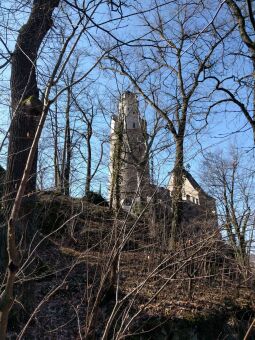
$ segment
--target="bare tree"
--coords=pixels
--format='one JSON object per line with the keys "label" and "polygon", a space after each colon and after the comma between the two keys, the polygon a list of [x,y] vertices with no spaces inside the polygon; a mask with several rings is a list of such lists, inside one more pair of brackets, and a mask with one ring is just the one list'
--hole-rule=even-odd
{"label": "bare tree", "polygon": [[62,97],[65,97],[64,108],[64,129],[63,146],[62,151],[60,156],[60,150],[58,140],[59,130],[57,114],[59,104],[55,103],[56,109],[53,116],[54,118],[54,123],[52,120],[52,133],[54,141],[54,153],[55,185],[57,189],[62,193],[68,196],[70,195],[70,190],[71,162],[73,147],[73,130],[71,126],[71,110],[73,109],[72,100],[72,96],[73,90],[72,85],[76,77],[77,65],[78,60],[76,60],[76,63],[68,73],[66,70],[63,81],[66,87],[66,90]]}
{"label": "bare tree", "polygon": [[[60,1],[42,1],[34,2],[29,19],[25,25],[20,30],[14,52],[12,56],[11,90],[12,122],[9,131],[9,144],[5,191],[6,209],[9,215],[18,188],[23,175],[29,151],[31,147],[38,124],[42,109],[42,103],[39,99],[39,91],[37,85],[35,64],[38,57],[38,51],[45,36],[52,26],[52,14],[54,10],[58,5]],[[36,175],[37,153],[36,150],[28,182],[26,186],[26,193],[34,193],[36,186]],[[5,244],[6,234],[3,230],[4,235],[0,236],[2,241],[1,251],[5,251],[6,247]],[[6,263],[5,259],[2,263]]]}
{"label": "bare tree", "polygon": [[242,268],[249,264],[249,258],[250,246],[253,241],[252,237],[254,228],[254,221],[253,192],[254,178],[253,171],[246,166],[239,151],[235,148],[232,148],[227,156],[224,156],[222,152],[210,153],[205,155],[205,159],[203,163],[203,178],[205,185],[206,183],[211,193],[218,201],[218,215],[220,222],[223,226],[230,244],[234,250],[236,257]]}
{"label": "bare tree", "polygon": [[[97,141],[100,145],[100,155],[97,161],[93,154],[96,149],[97,148],[92,146],[93,144],[93,138],[95,134],[95,128],[94,126],[95,120],[99,118],[100,111],[101,111],[99,102],[96,94],[92,92],[93,84],[89,92],[88,85],[82,85],[78,92],[74,93],[72,97],[73,103],[74,101],[74,106],[81,121],[81,128],[77,132],[80,136],[83,143],[85,139],[86,151],[83,150],[83,146],[79,146],[79,153],[82,158],[85,162],[86,171],[85,182],[85,196],[88,197],[90,193],[91,189],[91,183],[93,179],[96,174],[102,160],[103,154],[103,149],[104,141]],[[97,162],[94,168],[93,166],[93,162]]]}
{"label": "bare tree", "polygon": [[[223,25],[216,29],[217,34],[221,35],[224,31],[228,30],[232,32],[225,44],[220,67],[215,74],[208,75],[208,79],[215,84],[215,92],[217,96],[209,111],[212,111],[217,107],[223,108],[223,110],[233,115],[236,109],[243,114],[245,125],[242,120],[239,128],[235,132],[241,132],[247,129],[247,125],[251,129],[253,136],[253,145],[255,141],[255,42],[254,38],[255,28],[255,21],[253,5],[251,0],[239,2],[234,0],[226,0],[225,4],[231,13],[231,15],[227,10],[224,15],[229,16],[229,23]],[[239,114],[237,114],[234,120],[240,121]],[[233,31],[232,20],[236,26]],[[227,71],[231,67],[231,72]],[[219,93],[222,97],[218,97]],[[233,67],[234,64],[238,67]]]}
{"label": "bare tree", "polygon": [[[9,201],[7,205],[9,212],[8,232],[4,231],[4,235],[1,235],[2,246],[1,249],[5,249],[5,241],[7,237],[8,267],[8,275],[4,292],[1,294],[0,323],[0,338],[5,339],[6,335],[9,311],[13,303],[13,287],[18,267],[18,260],[15,237],[15,231],[20,212],[23,194],[35,191],[36,181],[37,153],[37,143],[42,126],[42,121],[47,111],[46,106],[42,114],[43,104],[39,99],[39,91],[37,85],[35,64],[38,57],[38,51],[45,36],[52,26],[52,15],[55,8],[59,5],[59,1],[34,1],[27,23],[20,30],[14,52],[12,56],[12,70],[11,81],[12,103],[12,121],[10,129],[8,158],[5,194]],[[2,255],[0,261],[6,263],[6,257]],[[13,199],[15,196],[15,202],[13,205]]]}

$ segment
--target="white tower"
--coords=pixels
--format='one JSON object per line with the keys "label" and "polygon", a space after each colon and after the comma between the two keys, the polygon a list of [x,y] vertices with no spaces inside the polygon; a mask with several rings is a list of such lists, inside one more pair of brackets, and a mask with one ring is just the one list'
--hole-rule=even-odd
{"label": "white tower", "polygon": [[[118,188],[120,199],[121,206],[130,206],[134,200],[146,200],[147,194],[149,187],[149,170],[147,150],[147,144],[146,121],[140,117],[137,98],[135,94],[128,91],[121,95],[118,115],[113,115],[111,123],[110,150],[110,185],[111,195],[113,195],[113,206],[116,202],[115,194],[116,192],[115,177],[116,171],[119,171],[119,188]],[[120,163],[116,162],[120,157]]]}

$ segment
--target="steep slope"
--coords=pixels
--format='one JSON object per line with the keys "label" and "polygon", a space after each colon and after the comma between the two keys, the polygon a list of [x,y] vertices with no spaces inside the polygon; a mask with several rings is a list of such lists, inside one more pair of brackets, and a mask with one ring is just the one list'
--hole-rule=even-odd
{"label": "steep slope", "polygon": [[137,219],[123,211],[113,212],[108,207],[98,206],[80,199],[73,199],[51,192],[42,192],[38,194],[35,222],[38,228],[38,232],[31,245],[29,256],[19,274],[17,285],[17,301],[24,286],[29,294],[30,306],[18,306],[14,309],[10,323],[10,335],[17,339],[17,334],[26,339],[69,339],[84,338],[99,339],[104,335],[104,339],[130,338],[135,339],[169,339],[175,335],[175,339],[237,339],[246,331],[254,313],[254,299],[253,278],[247,274],[245,281],[227,246],[213,235],[206,235],[191,244],[182,243],[174,254],[165,249],[159,239],[155,240],[149,237],[148,222],[145,218]]}

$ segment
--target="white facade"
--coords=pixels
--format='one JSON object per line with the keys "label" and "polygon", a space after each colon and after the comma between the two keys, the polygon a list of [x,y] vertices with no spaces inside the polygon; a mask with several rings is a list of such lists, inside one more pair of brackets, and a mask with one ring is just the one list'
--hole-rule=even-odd
{"label": "white facade", "polygon": [[[183,181],[182,196],[182,200],[185,201],[189,201],[195,204],[200,205],[200,201],[199,197],[200,191],[195,187],[193,185],[187,177],[185,175],[184,183]],[[168,189],[170,192],[170,196],[172,196],[173,186],[173,177],[172,175],[169,181],[168,188]]]}
{"label": "white facade", "polygon": [[129,92],[125,92],[121,97],[120,99],[119,106],[119,116],[121,116],[124,122],[124,130],[128,130],[139,129],[141,128],[141,120],[139,112],[137,97],[134,93]]}

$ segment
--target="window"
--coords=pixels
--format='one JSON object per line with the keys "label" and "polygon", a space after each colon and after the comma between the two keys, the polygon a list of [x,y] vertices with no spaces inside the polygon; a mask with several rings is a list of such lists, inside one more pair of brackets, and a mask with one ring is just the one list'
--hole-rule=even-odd
{"label": "window", "polygon": [[190,195],[187,194],[186,196],[186,200],[189,201],[190,201]]}
{"label": "window", "polygon": [[133,123],[133,128],[135,128],[135,123]]}
{"label": "window", "polygon": [[122,204],[126,206],[130,206],[132,203],[132,199],[130,198],[125,198],[122,203]]}

